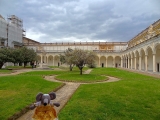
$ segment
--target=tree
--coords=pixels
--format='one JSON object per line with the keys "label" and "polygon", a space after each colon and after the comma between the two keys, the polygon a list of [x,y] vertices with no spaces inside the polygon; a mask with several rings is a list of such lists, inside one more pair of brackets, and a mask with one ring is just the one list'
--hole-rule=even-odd
{"label": "tree", "polygon": [[37,60],[37,56],[36,52],[32,49],[29,49],[25,47],[21,47],[23,48],[20,48],[20,58],[21,58],[19,62],[25,63],[24,64],[24,68],[26,66],[28,62],[36,61]]}
{"label": "tree", "polygon": [[82,75],[82,70],[87,63],[89,65],[94,63],[95,61],[96,54],[92,51],[83,50],[79,49],[75,49],[73,54],[75,59],[74,58],[74,62],[79,69],[80,71],[80,75]]}
{"label": "tree", "polygon": [[16,49],[12,48],[11,51],[12,49],[12,55],[11,53],[12,60],[10,62],[14,63],[14,65],[17,63],[22,63],[22,59],[20,55],[21,55],[21,50],[20,49],[22,48],[18,48]]}
{"label": "tree", "polygon": [[73,50],[70,48],[69,48],[65,51],[64,55],[60,55],[60,61],[63,63],[65,63],[69,65],[70,70],[71,72],[75,64],[74,59]]}
{"label": "tree", "polygon": [[13,49],[15,48],[0,48],[0,70],[4,64],[4,63],[9,62],[13,62],[14,64],[17,63],[24,63],[24,68],[28,62],[35,61],[37,60],[37,56],[36,52],[32,49],[29,49],[25,47],[20,47],[22,48]]}
{"label": "tree", "polygon": [[4,63],[12,61],[13,59],[11,55],[12,54],[12,50],[9,48],[0,48],[0,70],[4,64]]}
{"label": "tree", "polygon": [[64,55],[65,56],[61,55],[61,56],[60,60],[61,59],[66,63],[70,65],[70,70],[71,72],[74,65],[75,65],[79,68],[81,76],[82,74],[82,70],[86,64],[90,65],[94,64],[96,55],[93,51],[90,51],[78,49],[71,50],[73,49],[67,49]]}

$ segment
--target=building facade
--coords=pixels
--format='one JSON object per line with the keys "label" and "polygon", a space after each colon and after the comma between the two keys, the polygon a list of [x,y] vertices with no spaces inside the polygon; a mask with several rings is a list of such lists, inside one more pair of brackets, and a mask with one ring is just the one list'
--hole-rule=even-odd
{"label": "building facade", "polygon": [[38,56],[38,62],[41,63],[45,63],[50,66],[58,66],[58,62],[59,64],[60,62],[59,54],[63,54],[65,50],[69,48],[74,49],[76,48],[85,50],[89,50],[93,51],[97,53],[96,61],[96,65],[99,67],[120,67],[129,69],[133,69],[142,71],[159,72],[160,72],[160,20],[158,20],[140,33],[132,39],[127,42],[90,42],[62,43],[40,43],[30,39],[24,37],[23,42],[24,45],[35,50],[37,52]]}
{"label": "building facade", "polygon": [[14,48],[23,46],[23,36],[25,35],[24,32],[25,32],[23,28],[23,21],[19,18],[14,15],[8,16],[6,21],[0,14],[0,48],[5,47],[10,47]]}

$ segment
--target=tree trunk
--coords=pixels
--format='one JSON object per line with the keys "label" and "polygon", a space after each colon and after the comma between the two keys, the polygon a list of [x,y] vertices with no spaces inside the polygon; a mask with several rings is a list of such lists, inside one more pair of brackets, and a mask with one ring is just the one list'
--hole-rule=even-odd
{"label": "tree trunk", "polygon": [[4,62],[0,63],[0,69],[1,69],[4,63],[2,63]]}
{"label": "tree trunk", "polygon": [[80,75],[82,75],[82,67],[80,70]]}
{"label": "tree trunk", "polygon": [[79,66],[78,67],[80,71],[80,75],[82,75],[82,71],[83,67]]}
{"label": "tree trunk", "polygon": [[70,71],[72,71],[72,65],[70,65]]}
{"label": "tree trunk", "polygon": [[27,63],[25,61],[24,64],[24,69],[26,67]]}

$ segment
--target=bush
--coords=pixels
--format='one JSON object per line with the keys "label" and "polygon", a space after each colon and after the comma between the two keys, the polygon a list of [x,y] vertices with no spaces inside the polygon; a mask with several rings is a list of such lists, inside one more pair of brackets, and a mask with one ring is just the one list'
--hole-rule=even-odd
{"label": "bush", "polygon": [[91,64],[87,66],[90,68],[96,68],[96,64]]}

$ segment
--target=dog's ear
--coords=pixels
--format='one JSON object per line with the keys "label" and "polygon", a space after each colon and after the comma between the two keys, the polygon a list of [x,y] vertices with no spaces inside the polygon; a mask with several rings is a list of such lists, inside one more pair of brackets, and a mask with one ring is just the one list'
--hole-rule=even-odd
{"label": "dog's ear", "polygon": [[41,101],[43,93],[39,92],[41,93],[38,93],[36,97],[36,101]]}
{"label": "dog's ear", "polygon": [[52,93],[49,93],[51,100],[55,99],[56,98],[56,94],[54,92],[50,92]]}

